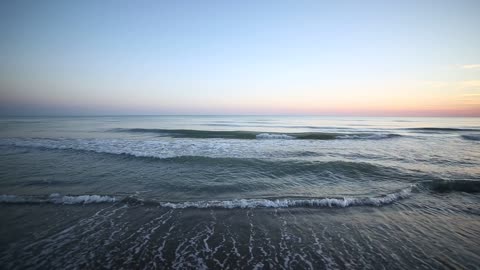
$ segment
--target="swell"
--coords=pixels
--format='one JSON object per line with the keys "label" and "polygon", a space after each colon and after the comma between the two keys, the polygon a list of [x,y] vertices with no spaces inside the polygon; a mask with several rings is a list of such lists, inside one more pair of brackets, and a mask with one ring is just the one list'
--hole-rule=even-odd
{"label": "swell", "polygon": [[472,131],[480,131],[480,129],[470,128],[453,128],[435,127],[421,127],[417,128],[407,128],[407,130],[419,131],[434,132],[453,132]]}
{"label": "swell", "polygon": [[138,128],[126,129],[119,128],[111,130],[116,132],[139,133],[149,133],[156,134],[161,136],[177,138],[189,138],[206,139],[210,138],[233,139],[247,139],[251,140],[256,139],[290,139],[313,140],[324,140],[347,139],[385,139],[399,137],[402,135],[389,133],[338,133],[316,132],[300,132],[290,133],[268,132],[244,131],[221,131],[201,130],[179,129],[152,129]]}
{"label": "swell", "polygon": [[476,193],[480,193],[480,180],[438,180],[436,181],[427,181],[420,183],[416,185],[418,189],[422,190],[428,190],[434,192],[442,193],[449,192],[455,192]]}
{"label": "swell", "polygon": [[464,135],[461,135],[462,138],[466,140],[475,141],[480,141],[480,135],[470,134],[466,135],[468,134]]}
{"label": "swell", "polygon": [[177,209],[192,208],[223,208],[227,209],[240,208],[278,208],[301,207],[337,207],[342,208],[356,206],[371,206],[375,207],[392,204],[403,199],[411,197],[413,193],[418,193],[423,191],[438,192],[459,192],[476,193],[480,192],[480,181],[474,180],[439,180],[434,181],[424,181],[394,192],[378,196],[366,197],[333,197],[311,198],[245,199],[221,200],[188,201],[180,202],[167,202],[156,200],[149,200],[132,197],[117,197],[108,195],[61,195],[57,193],[45,197],[35,196],[0,195],[0,203],[7,204],[32,204],[45,203],[65,205],[103,203],[120,203],[132,205],[156,205],[161,207]]}

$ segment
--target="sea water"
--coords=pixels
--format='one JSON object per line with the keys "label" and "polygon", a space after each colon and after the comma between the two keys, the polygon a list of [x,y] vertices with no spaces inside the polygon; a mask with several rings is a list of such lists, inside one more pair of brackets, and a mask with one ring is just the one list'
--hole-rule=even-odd
{"label": "sea water", "polygon": [[400,269],[479,268],[480,262],[480,118],[436,118],[279,116],[100,116],[96,117],[22,117],[0,118],[0,264],[4,269],[51,268],[268,269],[364,269],[373,268]]}

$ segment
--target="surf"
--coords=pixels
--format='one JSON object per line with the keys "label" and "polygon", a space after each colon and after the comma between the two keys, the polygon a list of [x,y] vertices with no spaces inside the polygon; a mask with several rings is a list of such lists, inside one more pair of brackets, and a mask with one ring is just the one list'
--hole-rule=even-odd
{"label": "surf", "polygon": [[7,204],[38,204],[79,205],[105,203],[119,203],[131,205],[155,205],[166,208],[179,209],[191,208],[206,209],[219,208],[226,209],[275,208],[309,207],[324,208],[343,208],[356,206],[377,207],[389,205],[410,197],[417,192],[428,196],[428,192],[438,193],[453,192],[480,193],[480,181],[476,180],[433,180],[431,181],[424,181],[410,185],[402,189],[390,193],[374,196],[347,196],[343,197],[331,196],[313,198],[309,197],[299,198],[251,198],[224,200],[179,201],[179,202],[166,201],[128,196],[123,197],[119,196],[111,195],[85,194],[81,195],[62,195],[58,193],[54,193],[47,196],[35,195],[18,195],[6,194],[0,195],[0,203]]}

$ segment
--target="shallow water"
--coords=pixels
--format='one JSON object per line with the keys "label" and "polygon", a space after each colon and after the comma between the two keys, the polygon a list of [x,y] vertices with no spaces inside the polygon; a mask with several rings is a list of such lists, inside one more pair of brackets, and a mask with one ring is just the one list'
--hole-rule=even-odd
{"label": "shallow water", "polygon": [[423,269],[456,268],[474,269],[480,265],[480,118],[378,118],[247,116],[138,116],[134,117],[64,117],[0,118],[0,212],[2,219],[0,230],[0,263],[8,268],[63,268],[67,267],[94,268],[208,268],[321,269],[352,268]]}

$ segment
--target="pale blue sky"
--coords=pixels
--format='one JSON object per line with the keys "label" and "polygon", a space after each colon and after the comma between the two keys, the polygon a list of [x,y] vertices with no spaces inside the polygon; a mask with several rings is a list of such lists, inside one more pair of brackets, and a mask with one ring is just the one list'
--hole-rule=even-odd
{"label": "pale blue sky", "polygon": [[24,1],[0,1],[0,75],[1,113],[56,114],[211,114],[290,114],[453,114],[476,114],[480,112],[480,65],[480,1],[192,1]]}

